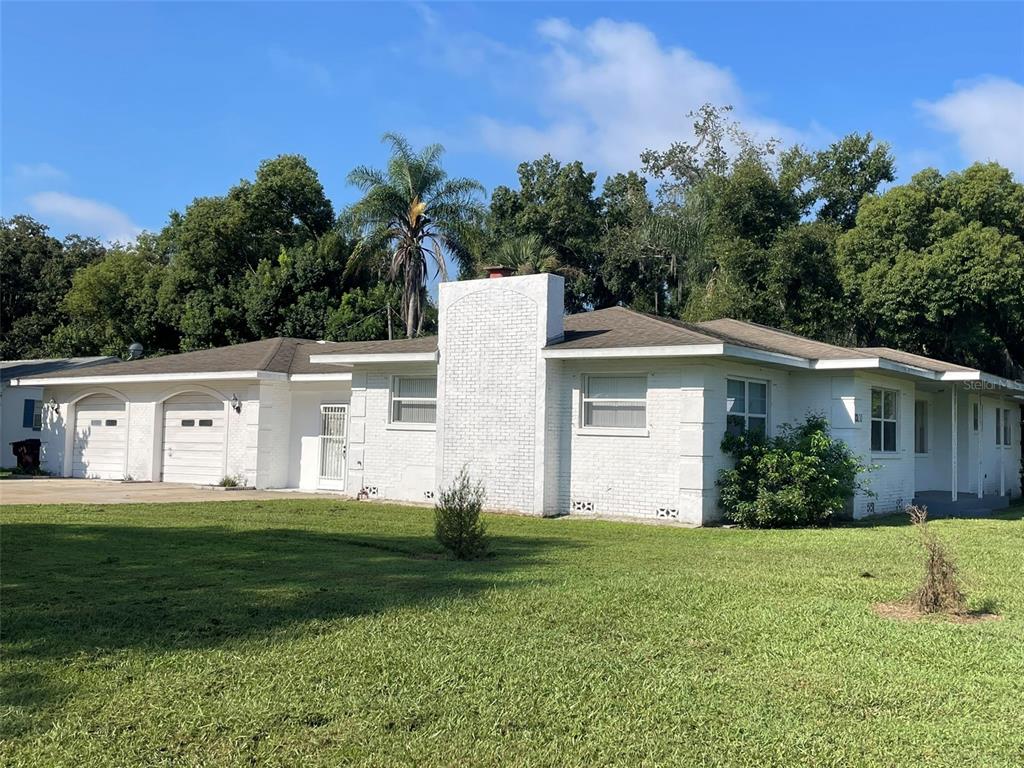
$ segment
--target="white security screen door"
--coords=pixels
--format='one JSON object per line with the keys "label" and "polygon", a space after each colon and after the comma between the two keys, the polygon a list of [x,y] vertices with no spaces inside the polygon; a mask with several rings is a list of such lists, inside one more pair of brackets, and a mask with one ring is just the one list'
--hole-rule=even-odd
{"label": "white security screen door", "polygon": [[328,405],[321,405],[320,453],[319,462],[319,487],[327,489],[343,489],[345,480],[347,405]]}

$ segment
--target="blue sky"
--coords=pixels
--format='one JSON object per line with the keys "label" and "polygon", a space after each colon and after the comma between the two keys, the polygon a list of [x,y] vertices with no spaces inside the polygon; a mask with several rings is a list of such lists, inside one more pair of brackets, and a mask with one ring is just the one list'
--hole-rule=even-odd
{"label": "blue sky", "polygon": [[182,210],[195,196],[221,194],[242,177],[251,177],[261,158],[301,152],[319,172],[329,197],[340,207],[354,199],[344,177],[356,163],[382,164],[381,132],[400,131],[416,143],[443,142],[449,173],[476,177],[488,187],[515,182],[515,164],[549,152],[564,160],[580,159],[602,174],[637,167],[639,151],[688,136],[687,112],[708,101],[733,104],[741,121],[758,134],[817,147],[852,131],[868,131],[893,144],[901,180],[929,164],[950,171],[977,159],[998,159],[1024,179],[1024,4],[940,3],[578,4],[18,3],[2,5],[2,213],[31,213],[61,235],[70,231],[111,240],[162,226],[170,210]]}

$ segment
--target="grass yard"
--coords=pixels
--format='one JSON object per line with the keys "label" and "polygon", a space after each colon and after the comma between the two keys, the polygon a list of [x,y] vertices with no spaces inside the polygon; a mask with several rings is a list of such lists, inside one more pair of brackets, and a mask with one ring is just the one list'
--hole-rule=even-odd
{"label": "grass yard", "polygon": [[793,531],[693,530],[593,521],[490,517],[496,556],[479,563],[441,559],[431,537],[431,511],[351,502],[286,500],[145,506],[2,507],[2,766],[600,766],[793,766],[1019,766],[1024,763],[1024,525],[1021,506],[997,519],[931,523],[962,565],[974,606],[996,607],[1003,620],[972,624],[891,621],[873,615],[870,604],[901,598],[920,575],[921,559],[912,529],[899,524]]}

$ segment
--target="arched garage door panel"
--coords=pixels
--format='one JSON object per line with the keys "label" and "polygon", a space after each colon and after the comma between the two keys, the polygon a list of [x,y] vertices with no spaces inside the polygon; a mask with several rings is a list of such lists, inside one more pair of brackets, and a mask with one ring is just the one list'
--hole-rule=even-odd
{"label": "arched garage door panel", "polygon": [[72,477],[108,479],[124,479],[127,438],[127,415],[124,403],[115,397],[107,395],[93,395],[80,400],[75,406],[75,428],[73,450]]}
{"label": "arched garage door panel", "polygon": [[174,397],[164,403],[162,481],[213,485],[219,483],[224,477],[225,422],[223,402],[206,395],[195,393],[189,393]]}

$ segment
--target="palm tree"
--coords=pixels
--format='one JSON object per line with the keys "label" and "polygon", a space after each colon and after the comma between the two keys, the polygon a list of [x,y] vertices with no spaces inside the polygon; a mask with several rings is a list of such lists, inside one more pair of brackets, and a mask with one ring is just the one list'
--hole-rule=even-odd
{"label": "palm tree", "polygon": [[401,315],[409,339],[420,333],[424,315],[428,262],[432,262],[438,275],[447,280],[446,255],[463,267],[473,260],[466,241],[483,216],[483,207],[476,196],[485,190],[477,181],[465,178],[449,179],[439,162],[444,150],[440,144],[431,144],[417,154],[402,136],[387,132],[382,140],[391,146],[392,155],[385,171],[360,165],[349,174],[347,181],[364,192],[364,196],[346,212],[359,236],[346,268],[346,274],[350,275],[374,259],[381,259],[380,268],[386,265],[388,278],[401,287]]}
{"label": "palm tree", "polygon": [[531,234],[524,236],[504,240],[496,249],[493,256],[494,262],[498,265],[511,268],[517,275],[524,275],[542,273],[556,273],[564,275],[566,268],[560,260],[556,250],[543,242],[538,234]]}

